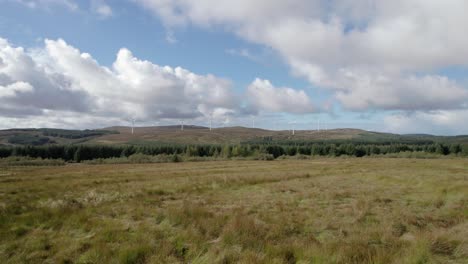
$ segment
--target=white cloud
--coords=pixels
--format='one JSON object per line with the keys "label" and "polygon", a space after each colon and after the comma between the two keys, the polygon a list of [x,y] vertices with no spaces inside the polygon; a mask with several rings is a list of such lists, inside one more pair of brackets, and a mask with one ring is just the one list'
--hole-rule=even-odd
{"label": "white cloud", "polygon": [[170,44],[174,44],[178,42],[178,41],[175,35],[171,30],[167,30],[165,38],[168,43]]}
{"label": "white cloud", "polygon": [[311,101],[307,94],[302,90],[295,90],[291,88],[283,87],[274,87],[269,80],[264,80],[256,78],[249,86],[247,90],[247,100],[250,102],[252,106],[261,111],[272,112],[306,113],[313,112],[313,107]]}
{"label": "white cloud", "polygon": [[0,38],[0,61],[2,62],[0,68],[0,95],[1,111],[2,115],[40,114],[46,109],[53,110],[63,110],[80,112],[87,111],[92,108],[91,100],[88,94],[84,91],[71,89],[70,84],[70,80],[62,74],[58,73],[50,72],[36,62],[32,56],[25,52],[23,48],[19,47],[15,48],[10,43],[5,40]]}
{"label": "white cloud", "polygon": [[330,87],[334,87],[336,97],[342,104],[345,108],[358,111],[364,111],[370,109],[382,109],[389,110],[396,109],[413,111],[414,110],[451,109],[463,108],[467,107],[468,91],[446,77],[437,75],[433,75],[415,76],[416,75],[403,76],[375,73],[370,70],[366,72],[343,69],[328,80],[319,83],[327,84],[331,83]]}
{"label": "white cloud", "polygon": [[461,109],[463,110],[456,110],[446,111],[448,110],[424,112],[420,111],[409,113],[398,113],[387,116],[384,120],[384,130],[397,133],[421,133],[421,131],[429,131],[432,133],[442,135],[456,135],[465,134],[468,129],[468,110]]}
{"label": "white cloud", "polygon": [[28,93],[33,91],[34,89],[29,83],[20,81],[19,82],[15,82],[2,87],[0,84],[0,98],[5,97],[14,97],[21,93]]}
{"label": "white cloud", "polygon": [[243,57],[257,63],[262,63],[262,59],[258,56],[251,53],[248,49],[243,48],[241,49],[226,49],[225,52],[230,55],[234,56],[238,56]]}
{"label": "white cloud", "polygon": [[[127,49],[122,49],[118,52],[117,57],[111,69],[99,65],[88,53],[82,53],[61,40],[56,41],[46,40],[46,49],[53,62],[53,66],[57,71],[62,72],[73,80],[73,87],[81,88],[86,90],[95,96],[100,109],[109,113],[122,112],[119,114],[135,116],[139,118],[192,118],[206,114],[218,108],[237,108],[235,97],[232,93],[230,81],[210,75],[198,75],[179,67],[160,66],[148,61],[139,60]],[[205,113],[200,112],[199,109],[204,109]]]}
{"label": "white cloud", "polygon": [[[118,52],[116,59],[111,68],[100,65],[90,54],[81,52],[63,40],[45,40],[45,47],[27,51],[20,47],[14,47],[7,41],[0,38],[0,109],[3,118],[14,117],[19,119],[30,116],[45,116],[52,121],[51,116],[65,116],[78,124],[83,124],[83,116],[90,115],[94,121],[101,120],[106,125],[110,119],[126,120],[131,117],[143,120],[192,118],[207,117],[211,115],[217,118],[225,118],[230,115],[239,114],[239,97],[233,92],[231,81],[209,74],[198,75],[180,67],[159,66],[151,62],[138,59],[127,49],[123,48]],[[39,124],[42,120],[35,119]],[[6,121],[2,124],[12,123]]]}
{"label": "white cloud", "polygon": [[277,0],[259,0],[255,1],[243,0],[234,1],[224,0],[202,0],[198,1],[182,0],[171,1],[165,0],[135,0],[155,13],[162,18],[167,25],[184,25],[193,22],[199,25],[208,26],[219,25],[223,26],[227,23],[234,23],[238,24],[231,28],[240,27],[246,24],[252,24],[267,23],[286,16],[305,16],[311,12],[319,15],[318,5],[315,1],[293,0],[289,1]]}
{"label": "white cloud", "polygon": [[113,11],[110,5],[109,5],[103,0],[92,0],[91,3],[91,10],[95,13],[100,17],[103,18],[107,18],[112,16],[113,15]]}
{"label": "white cloud", "polygon": [[463,33],[463,25],[468,24],[468,17],[464,14],[468,7],[468,2],[463,0],[397,0],[393,1],[361,0],[328,1],[322,0],[294,0],[290,1],[270,0],[253,1],[205,0],[198,1],[182,0],[173,1],[157,0],[135,0],[162,18],[165,24],[170,27],[183,26],[193,24],[202,27],[219,27],[232,32],[245,40],[272,48],[289,64],[294,74],[305,78],[314,85],[330,89],[346,108],[354,110],[365,110],[369,108],[393,110],[435,110],[465,107],[463,100],[467,99],[466,89],[446,77],[430,73],[451,66],[468,66],[466,59],[468,55],[468,35]]}
{"label": "white cloud", "polygon": [[21,4],[22,4],[30,8],[48,8],[53,5],[62,6],[67,8],[71,10],[76,10],[80,7],[73,1],[67,0],[10,0]]}
{"label": "white cloud", "polygon": [[[92,113],[82,113],[78,114],[74,112],[64,111],[55,111],[45,110],[42,115],[29,118],[24,118],[20,116],[6,116],[0,115],[0,120],[1,128],[45,128],[43,127],[52,128],[85,129],[92,129],[99,128],[122,125],[128,126],[130,124],[129,120],[124,120],[119,117],[105,116],[97,116]],[[136,124],[141,125],[141,122]],[[0,105],[0,112],[2,111]]]}

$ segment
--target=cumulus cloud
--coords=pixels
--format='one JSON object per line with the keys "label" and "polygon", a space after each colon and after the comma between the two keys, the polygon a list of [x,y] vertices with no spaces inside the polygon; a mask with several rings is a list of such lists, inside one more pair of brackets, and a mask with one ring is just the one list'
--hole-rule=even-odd
{"label": "cumulus cloud", "polygon": [[442,135],[458,135],[466,133],[468,129],[468,110],[461,109],[459,110],[454,110],[446,111],[448,110],[432,111],[419,111],[408,113],[398,113],[392,114],[384,118],[384,130],[397,133],[421,133],[421,131],[431,131],[431,133]]}
{"label": "cumulus cloud", "polygon": [[123,48],[118,51],[115,62],[109,67],[102,66],[90,54],[82,52],[61,39],[55,40],[45,40],[45,47],[28,51],[21,47],[15,47],[4,39],[0,39],[0,109],[3,119],[7,116],[20,118],[33,115],[40,116],[68,116],[68,119],[83,124],[83,116],[92,116],[94,120],[110,120],[114,118],[120,120],[135,118],[142,120],[195,118],[212,116],[218,118],[239,114],[240,99],[233,91],[231,81],[210,74],[199,75],[180,67],[160,66],[149,61],[141,60],[135,57],[130,50]]}
{"label": "cumulus cloud", "polygon": [[14,97],[18,94],[23,93],[33,92],[33,88],[30,84],[25,82],[20,81],[8,85],[6,86],[0,86],[0,98],[5,97]]}
{"label": "cumulus cloud", "polygon": [[395,109],[411,111],[416,110],[451,109],[463,108],[467,107],[468,90],[446,77],[437,75],[425,75],[421,76],[411,75],[403,77],[396,75],[386,75],[374,73],[370,70],[367,72],[348,70],[343,70],[332,77],[334,79],[325,81],[322,83],[330,83],[335,90],[336,97],[342,104],[345,108],[358,111],[365,111],[371,109],[380,109],[391,110]]}
{"label": "cumulus cloud", "polygon": [[52,61],[51,67],[72,79],[72,87],[79,89],[85,89],[95,96],[99,109],[110,114],[116,114],[129,115],[144,119],[153,118],[193,118],[209,114],[219,108],[237,108],[236,96],[232,93],[231,81],[210,75],[198,75],[180,67],[159,66],[151,62],[137,59],[129,50],[124,48],[119,51],[116,59],[111,68],[101,66],[88,53],[82,53],[62,40],[46,40],[46,50]]}
{"label": "cumulus cloud", "polygon": [[87,111],[91,109],[92,105],[90,97],[86,91],[80,90],[73,90],[70,85],[70,80],[60,73],[50,72],[36,62],[33,57],[25,52],[23,48],[19,47],[15,48],[10,43],[5,40],[0,38],[0,56],[1,60],[0,71],[0,102],[2,105],[2,114],[7,115],[12,114],[17,115],[22,113],[27,114],[40,114],[44,109],[55,110],[65,110],[79,112]]}
{"label": "cumulus cloud", "polygon": [[313,109],[311,101],[307,94],[302,90],[295,90],[291,88],[283,87],[274,87],[269,80],[264,80],[257,78],[248,86],[247,93],[247,99],[251,104],[252,106],[261,111],[271,112],[275,112],[304,113],[308,113],[313,111]]}
{"label": "cumulus cloud", "polygon": [[468,19],[464,12],[468,7],[468,2],[461,0],[438,1],[434,0],[399,0],[393,1],[359,0],[330,1],[318,0],[294,0],[290,1],[270,0],[251,1],[205,0],[199,1],[181,0],[175,1],[153,0],[135,0],[159,16],[168,27],[176,27],[192,24],[202,27],[219,27],[232,32],[245,40],[272,48],[290,65],[293,74],[305,78],[314,85],[330,89],[345,108],[361,111],[370,108],[390,110],[439,110],[465,107],[463,100],[467,100],[466,89],[444,76],[435,75],[429,73],[451,66],[467,66],[468,48],[468,35],[462,33],[460,25],[468,24]]}

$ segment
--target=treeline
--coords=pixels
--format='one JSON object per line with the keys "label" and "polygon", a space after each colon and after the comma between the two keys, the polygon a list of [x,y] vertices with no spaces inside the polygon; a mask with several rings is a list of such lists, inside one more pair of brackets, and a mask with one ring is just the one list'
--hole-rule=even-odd
{"label": "treeline", "polygon": [[[366,138],[335,139],[326,139],[304,140],[278,140],[271,136],[266,136],[253,139],[241,142],[241,144],[266,145],[280,145],[309,146],[316,144],[331,144],[340,145],[344,144],[363,145],[392,145],[396,144],[413,145],[428,145],[435,144],[435,141],[430,139],[426,139],[414,136],[408,136],[392,135],[392,137],[388,136],[378,136],[366,135]],[[461,136],[460,140],[464,138],[466,136]],[[453,142],[458,144],[461,142]],[[447,145],[447,142],[443,143]]]}
{"label": "treeline", "polygon": [[284,155],[288,156],[303,155],[326,156],[336,157],[345,155],[359,157],[375,155],[381,155],[405,152],[419,152],[443,155],[450,155],[448,154],[468,156],[468,145],[435,143],[423,145],[419,144],[414,145],[404,144],[387,144],[383,145],[371,144],[352,144],[354,143],[340,144],[316,143],[315,144],[297,145],[250,144],[228,145],[171,145],[149,146],[133,146],[129,145],[121,146],[95,145],[59,145],[37,146],[0,147],[0,157],[3,158],[13,156],[49,159],[62,159],[66,161],[80,162],[84,160],[103,159],[122,157],[127,157],[138,153],[155,156],[163,154],[170,155],[183,155],[191,157],[222,157],[226,158],[239,157],[253,157],[261,155],[269,155],[273,158],[277,158]]}

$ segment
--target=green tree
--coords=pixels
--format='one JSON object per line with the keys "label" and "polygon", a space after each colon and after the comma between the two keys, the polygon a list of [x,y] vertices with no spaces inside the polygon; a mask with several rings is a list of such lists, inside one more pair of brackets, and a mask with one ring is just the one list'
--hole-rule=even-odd
{"label": "green tree", "polygon": [[449,150],[450,154],[459,154],[462,150],[460,145],[458,144],[453,144],[451,145]]}
{"label": "green tree", "polygon": [[82,148],[80,145],[76,150],[74,154],[74,160],[75,162],[80,163],[82,159]]}
{"label": "green tree", "polygon": [[221,156],[222,154],[222,157],[226,158],[230,158],[231,156],[231,147],[228,145],[224,145],[222,149]]}

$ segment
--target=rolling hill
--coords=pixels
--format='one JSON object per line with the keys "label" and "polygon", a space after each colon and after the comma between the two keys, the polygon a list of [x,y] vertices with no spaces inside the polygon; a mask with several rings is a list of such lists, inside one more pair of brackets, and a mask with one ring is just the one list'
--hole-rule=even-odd
{"label": "rolling hill", "polygon": [[403,135],[374,132],[356,129],[336,129],[319,131],[315,130],[296,130],[293,136],[290,130],[277,131],[239,127],[214,128],[210,131],[208,127],[185,125],[183,131],[177,126],[136,127],[132,135],[130,127],[118,126],[105,128],[97,130],[72,130],[43,128],[39,129],[16,129],[0,130],[0,145],[37,145],[60,144],[125,144],[138,145],[167,143],[186,144],[235,144],[245,142],[263,142],[307,141],[320,142],[324,141],[380,143],[389,142],[413,143],[422,142],[468,143],[468,136],[436,136],[424,134],[415,134]]}

